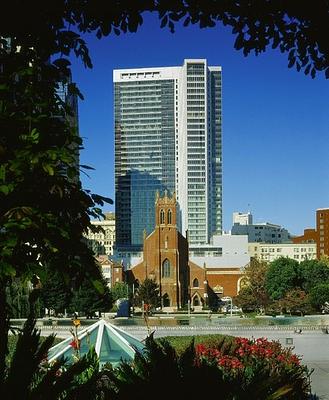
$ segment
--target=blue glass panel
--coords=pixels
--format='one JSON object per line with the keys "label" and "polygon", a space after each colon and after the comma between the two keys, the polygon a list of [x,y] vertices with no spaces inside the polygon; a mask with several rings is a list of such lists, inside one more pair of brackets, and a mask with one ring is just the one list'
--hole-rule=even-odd
{"label": "blue glass panel", "polygon": [[126,344],[120,341],[120,339],[115,336],[107,327],[104,327],[103,335],[102,339],[100,352],[99,357],[101,363],[109,362],[114,365],[120,363],[121,360],[132,361],[134,357],[134,352],[128,348]]}

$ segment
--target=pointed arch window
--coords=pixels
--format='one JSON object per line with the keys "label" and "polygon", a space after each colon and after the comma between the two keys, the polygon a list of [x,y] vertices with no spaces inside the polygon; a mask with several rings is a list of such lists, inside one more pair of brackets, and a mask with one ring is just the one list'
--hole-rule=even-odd
{"label": "pointed arch window", "polygon": [[165,222],[165,213],[163,209],[161,209],[160,212],[160,224],[164,224]]}
{"label": "pointed arch window", "polygon": [[162,276],[163,278],[167,278],[170,277],[170,271],[171,273],[170,268],[171,270],[170,265],[170,261],[167,259],[165,259],[162,265]]}
{"label": "pointed arch window", "polygon": [[172,213],[171,209],[169,209],[167,215],[167,220],[168,224],[172,224]]}
{"label": "pointed arch window", "polygon": [[199,287],[199,282],[197,278],[196,277],[193,281],[193,287]]}

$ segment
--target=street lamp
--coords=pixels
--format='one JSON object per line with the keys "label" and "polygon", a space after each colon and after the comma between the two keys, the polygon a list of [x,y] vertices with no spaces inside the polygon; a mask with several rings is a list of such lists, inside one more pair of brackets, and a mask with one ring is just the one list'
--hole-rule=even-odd
{"label": "street lamp", "polygon": [[232,297],[226,296],[224,297],[222,297],[221,300],[225,302],[230,301],[231,305],[230,310],[230,315],[232,318],[232,310],[233,308]]}

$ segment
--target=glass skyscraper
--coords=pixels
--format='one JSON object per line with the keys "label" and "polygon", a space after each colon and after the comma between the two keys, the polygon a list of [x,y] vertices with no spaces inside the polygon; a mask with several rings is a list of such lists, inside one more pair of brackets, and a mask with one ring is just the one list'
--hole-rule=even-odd
{"label": "glass skyscraper", "polygon": [[180,67],[145,68],[118,70],[114,70],[115,116],[115,174],[116,196],[116,248],[130,251],[139,250],[143,242],[144,228],[148,235],[154,228],[154,208],[156,192],[162,193],[166,190],[170,193],[175,192],[179,208],[179,227],[182,232],[188,231],[190,244],[207,244],[213,234],[220,234],[222,230],[222,175],[221,122],[221,67],[208,67],[206,59],[184,60],[184,65]]}

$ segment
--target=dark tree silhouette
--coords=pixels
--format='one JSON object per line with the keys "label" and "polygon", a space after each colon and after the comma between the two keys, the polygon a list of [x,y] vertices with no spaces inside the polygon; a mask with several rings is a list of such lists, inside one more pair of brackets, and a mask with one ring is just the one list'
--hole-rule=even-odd
{"label": "dark tree silhouette", "polygon": [[281,52],[288,54],[289,67],[296,66],[297,70],[302,70],[314,77],[317,71],[325,71],[326,77],[329,78],[329,45],[327,40],[329,33],[329,5],[327,0],[306,1],[294,0],[252,0],[248,1],[242,0],[120,0],[110,3],[106,0],[92,1],[57,0],[56,2],[47,2],[14,0],[6,4],[6,10],[0,17],[1,32],[3,36],[15,38],[19,43],[42,48],[44,57],[57,53],[67,55],[73,50],[77,57],[81,57],[87,66],[92,66],[86,45],[77,32],[95,32],[98,38],[112,34],[119,35],[126,32],[136,32],[143,21],[143,13],[148,12],[156,13],[159,17],[161,28],[168,27],[172,33],[177,23],[181,23],[185,26],[196,23],[202,28],[214,27],[219,24],[230,26],[234,35],[236,35],[235,48],[247,55],[251,52],[258,54],[271,47],[279,48]]}

